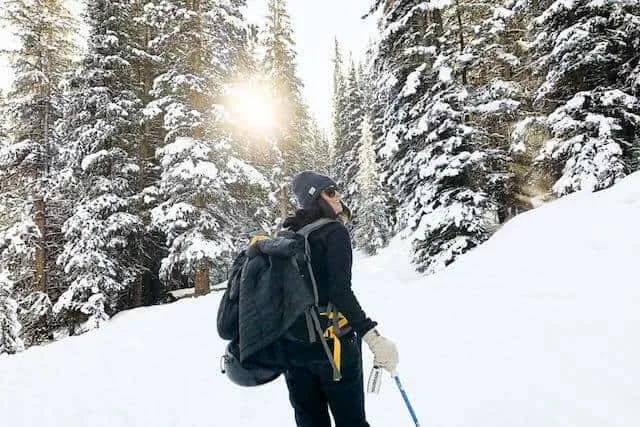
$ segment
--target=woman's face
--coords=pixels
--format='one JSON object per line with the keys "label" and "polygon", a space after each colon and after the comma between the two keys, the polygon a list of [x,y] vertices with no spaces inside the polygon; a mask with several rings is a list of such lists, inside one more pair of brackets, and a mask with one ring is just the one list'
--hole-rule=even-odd
{"label": "woman's face", "polygon": [[341,200],[341,194],[333,186],[321,192],[321,196],[329,205],[333,210],[336,215],[340,215],[343,211]]}

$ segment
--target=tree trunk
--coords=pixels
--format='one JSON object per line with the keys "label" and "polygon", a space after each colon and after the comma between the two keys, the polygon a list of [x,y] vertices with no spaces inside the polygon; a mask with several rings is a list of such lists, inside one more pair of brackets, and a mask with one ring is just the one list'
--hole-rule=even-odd
{"label": "tree trunk", "polygon": [[[209,268],[203,263],[197,267],[195,275],[195,295],[198,296],[208,294],[210,290],[209,285]],[[194,109],[202,113],[206,110],[207,104],[204,94],[198,91],[194,91],[191,95],[191,103]],[[194,51],[191,59],[193,71],[198,74],[202,72],[203,66],[200,55],[203,50],[203,46],[199,45],[194,47]],[[193,137],[196,139],[201,139],[205,137],[204,125],[201,121],[193,131]],[[203,209],[206,207],[205,199],[203,195],[197,195],[195,202],[197,209]],[[192,9],[198,14],[200,11],[200,0],[194,0],[191,5]],[[201,25],[199,20],[194,31],[198,32]]]}
{"label": "tree trunk", "polygon": [[133,307],[140,307],[144,305],[143,301],[144,281],[144,276],[136,281],[133,286],[133,293],[131,302]]}
{"label": "tree trunk", "polygon": [[35,259],[35,271],[34,286],[36,291],[45,292],[46,290],[46,269],[45,265],[46,261],[46,253],[45,216],[45,204],[43,198],[38,198],[34,200],[35,216],[35,222],[40,232],[41,236],[36,246]]}
{"label": "tree trunk", "polygon": [[195,295],[199,296],[208,294],[210,290],[209,285],[209,273],[208,268],[204,267],[199,267],[195,275]]}
{"label": "tree trunk", "polygon": [[[208,294],[210,290],[209,283],[209,268],[205,263],[201,261],[196,270],[195,277],[195,295],[197,296],[204,295]],[[198,209],[205,209],[205,200],[203,195],[197,195],[195,199],[195,204]]]}
{"label": "tree trunk", "polygon": [[[465,48],[464,36],[463,31],[462,15],[460,9],[459,1],[456,0],[455,4],[456,6],[455,11],[456,9],[456,14],[458,25],[458,33],[460,49],[460,53],[462,54]],[[465,65],[462,70],[462,84],[465,85],[467,84],[467,66]]]}
{"label": "tree trunk", "polygon": [[289,206],[288,195],[286,187],[282,185],[280,190],[279,199],[279,208],[280,212],[281,224],[285,220],[289,212]]}

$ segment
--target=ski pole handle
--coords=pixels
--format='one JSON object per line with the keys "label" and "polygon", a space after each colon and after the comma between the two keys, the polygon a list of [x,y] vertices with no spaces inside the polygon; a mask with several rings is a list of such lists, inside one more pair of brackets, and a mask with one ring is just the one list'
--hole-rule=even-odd
{"label": "ski pole handle", "polygon": [[406,405],[414,422],[416,427],[420,427],[420,425],[414,410],[402,385],[399,377],[396,372],[396,374],[392,375]]}

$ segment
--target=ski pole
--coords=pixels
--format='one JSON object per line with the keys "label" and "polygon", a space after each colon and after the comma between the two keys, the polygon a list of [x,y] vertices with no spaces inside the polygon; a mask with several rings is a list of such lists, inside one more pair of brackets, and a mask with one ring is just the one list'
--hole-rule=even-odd
{"label": "ski pole", "polygon": [[399,390],[407,407],[414,422],[416,427],[419,427],[420,425],[414,410],[403,387],[399,377],[397,373],[395,373],[392,375]]}

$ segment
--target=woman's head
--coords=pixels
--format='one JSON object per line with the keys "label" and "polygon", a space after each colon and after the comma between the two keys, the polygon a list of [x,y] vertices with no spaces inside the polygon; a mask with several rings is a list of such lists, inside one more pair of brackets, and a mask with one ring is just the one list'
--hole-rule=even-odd
{"label": "woman's head", "polygon": [[323,217],[338,218],[344,215],[350,216],[350,213],[342,201],[341,195],[335,182],[330,178],[312,171],[305,171],[296,175],[293,179],[293,190],[300,206],[305,210],[312,211],[316,211]]}
{"label": "woman's head", "polygon": [[322,191],[331,187],[337,188],[336,183],[330,178],[312,171],[303,171],[293,177],[292,183],[294,192],[301,208],[306,209],[312,208],[316,201],[320,196]]}

